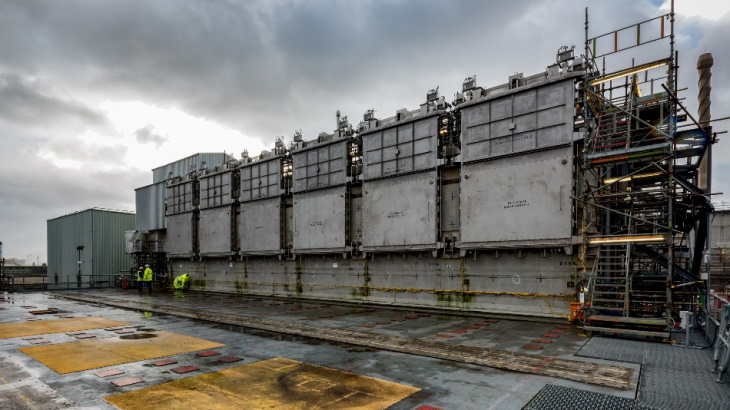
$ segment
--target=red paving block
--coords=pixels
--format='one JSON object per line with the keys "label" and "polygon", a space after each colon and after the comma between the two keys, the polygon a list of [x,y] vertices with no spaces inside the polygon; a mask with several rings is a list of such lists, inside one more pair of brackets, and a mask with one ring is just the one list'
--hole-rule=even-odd
{"label": "red paving block", "polygon": [[404,317],[407,319],[417,319],[420,317],[417,315],[409,315]]}
{"label": "red paving block", "polygon": [[320,318],[331,318],[334,316],[332,315],[321,315]]}
{"label": "red paving block", "polygon": [[235,356],[226,356],[228,357],[223,357],[218,360],[219,362],[230,363],[239,361],[243,360],[242,358]]}
{"label": "red paving block", "polygon": [[475,325],[480,326],[488,326],[492,323],[486,322],[478,322],[480,323],[475,323]]}
{"label": "red paving block", "polygon": [[103,330],[108,331],[115,331],[123,329],[123,327],[108,327],[110,328],[106,328]]}
{"label": "red paving block", "polygon": [[453,329],[455,330],[451,330],[448,332],[460,334],[467,333],[467,330],[461,329]]}
{"label": "red paving block", "polygon": [[94,335],[86,334],[82,334],[80,335],[75,335],[74,337],[78,339],[88,339],[97,337]]}
{"label": "red paving block", "polygon": [[96,373],[92,373],[95,375],[102,378],[123,374],[124,372],[118,369],[112,369],[110,370],[103,371]]}
{"label": "red paving block", "polygon": [[500,321],[497,319],[488,318],[483,321],[491,323],[496,323]]}
{"label": "red paving block", "polygon": [[338,312],[340,313],[335,313],[335,316],[345,316],[349,314],[348,312]]}
{"label": "red paving block", "polygon": [[166,360],[162,360],[151,363],[154,366],[158,367],[167,365],[179,363],[177,361],[169,359],[164,359]]}
{"label": "red paving block", "polygon": [[361,325],[358,327],[369,328],[373,328],[376,326],[372,325]]}
{"label": "red paving block", "polygon": [[39,318],[29,318],[25,320],[29,321],[38,321],[42,319]]}
{"label": "red paving block", "polygon": [[318,307],[306,307],[305,309],[309,310],[318,309]]}
{"label": "red paving block", "polygon": [[428,405],[422,405],[418,407],[414,410],[444,410],[444,409]]}
{"label": "red paving block", "polygon": [[453,337],[453,335],[443,334],[436,334],[435,336],[439,338],[449,338]]}
{"label": "red paving block", "polygon": [[391,323],[390,321],[384,321],[382,322],[376,322],[376,324],[383,325],[387,325]]}
{"label": "red paving block", "polygon": [[112,384],[117,385],[115,386],[122,387],[127,386],[143,382],[144,380],[140,378],[128,378],[112,381]]}
{"label": "red paving block", "polygon": [[211,356],[220,355],[221,353],[216,351],[212,351],[212,350],[210,351],[200,352],[195,355],[202,357],[207,357]]}
{"label": "red paving block", "polygon": [[534,339],[533,342],[547,344],[549,344],[553,342],[553,340],[543,339],[537,338],[539,339]]}
{"label": "red paving block", "polygon": [[50,343],[50,340],[41,339],[39,340],[34,340],[29,343],[33,344],[39,344]]}
{"label": "red paving block", "polygon": [[481,327],[476,325],[472,325],[470,326],[465,326],[465,329],[478,329]]}
{"label": "red paving block", "polygon": [[28,337],[23,337],[22,340],[35,340],[42,339],[42,336],[32,336]]}
{"label": "red paving block", "polygon": [[114,332],[117,334],[127,334],[132,333],[135,331],[133,330],[119,330]]}
{"label": "red paving block", "polygon": [[538,345],[534,344],[529,344],[522,346],[523,349],[538,350],[544,349],[543,348],[543,346]]}
{"label": "red paving block", "polygon": [[182,374],[198,370],[200,369],[194,366],[182,366],[170,370],[178,374]]}
{"label": "red paving block", "polygon": [[301,318],[298,320],[314,320],[314,318],[304,317],[306,318]]}
{"label": "red paving block", "polygon": [[276,313],[284,313],[287,311],[285,310],[276,310]]}
{"label": "red paving block", "polygon": [[299,308],[295,308],[291,309],[291,311],[300,311],[303,309]]}
{"label": "red paving block", "polygon": [[545,333],[547,334],[543,334],[542,337],[553,338],[558,338],[561,336],[557,334]]}
{"label": "red paving block", "polygon": [[553,330],[549,330],[549,332],[554,333],[558,333],[563,334],[567,332],[566,330],[560,329],[551,329]]}
{"label": "red paving block", "polygon": [[391,319],[391,321],[396,322],[404,322],[405,320],[406,319],[395,318],[393,319]]}
{"label": "red paving block", "polygon": [[574,327],[571,325],[557,325],[557,328],[562,329],[571,329]]}

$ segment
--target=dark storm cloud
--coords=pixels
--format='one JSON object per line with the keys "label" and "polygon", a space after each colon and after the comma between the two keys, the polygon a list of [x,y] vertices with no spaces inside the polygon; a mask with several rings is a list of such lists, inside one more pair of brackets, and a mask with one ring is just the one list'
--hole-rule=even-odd
{"label": "dark storm cloud", "polygon": [[44,89],[44,85],[38,81],[24,79],[17,75],[5,73],[0,73],[0,118],[10,122],[24,124],[33,126],[41,124],[74,123],[86,126],[97,126],[106,124],[106,119],[103,114],[75,101],[48,94]]}
{"label": "dark storm cloud", "polygon": [[138,142],[145,144],[148,143],[152,143],[159,147],[163,144],[168,141],[168,139],[154,132],[154,127],[152,124],[148,124],[148,125],[144,127],[137,130],[134,134]]}

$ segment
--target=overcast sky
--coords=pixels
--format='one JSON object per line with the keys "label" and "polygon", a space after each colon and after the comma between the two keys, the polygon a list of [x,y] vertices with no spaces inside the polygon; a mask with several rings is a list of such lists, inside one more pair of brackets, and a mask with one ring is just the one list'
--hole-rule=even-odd
{"label": "overcast sky", "polygon": [[[466,76],[477,75],[478,84],[484,88],[502,84],[514,73],[537,74],[553,63],[560,45],[583,45],[585,6],[591,17],[590,35],[596,35],[663,14],[669,9],[662,0],[436,1],[423,0],[341,1],[66,0],[62,1],[0,0],[0,234],[5,256],[46,262],[46,220],[91,207],[134,210],[134,189],[152,183],[151,169],[199,152],[232,152],[238,157],[244,148],[254,155],[273,147],[275,136],[285,136],[288,144],[295,130],[302,129],[305,140],[335,129],[335,113],[339,108],[355,126],[367,109],[374,108],[379,118],[391,116],[400,108],[414,109],[425,100],[426,91],[437,86],[450,102]],[[677,45],[680,57],[680,88],[687,87],[685,104],[696,114],[696,58],[705,51],[714,53],[712,109],[714,119],[730,115],[730,0],[677,0]],[[730,143],[723,141],[715,146],[714,191],[730,192]],[[728,121],[714,127],[728,130]]]}

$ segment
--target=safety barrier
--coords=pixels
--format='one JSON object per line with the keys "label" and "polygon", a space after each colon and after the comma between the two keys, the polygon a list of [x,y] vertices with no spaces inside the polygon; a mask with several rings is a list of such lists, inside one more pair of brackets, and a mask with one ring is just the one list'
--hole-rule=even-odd
{"label": "safety barrier", "polygon": [[727,371],[730,364],[730,303],[727,299],[713,293],[710,294],[710,302],[708,308],[708,323],[710,319],[717,328],[714,351],[714,367],[713,372],[717,373],[716,381],[722,384],[723,375]]}

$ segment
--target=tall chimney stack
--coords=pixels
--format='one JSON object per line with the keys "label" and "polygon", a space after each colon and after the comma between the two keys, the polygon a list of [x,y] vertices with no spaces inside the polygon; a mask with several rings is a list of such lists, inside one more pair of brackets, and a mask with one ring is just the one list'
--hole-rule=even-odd
{"label": "tall chimney stack", "polygon": [[[703,128],[708,127],[711,119],[711,100],[710,96],[711,90],[711,71],[714,61],[711,53],[705,53],[699,56],[697,63],[697,67],[699,76],[698,85],[698,98],[699,104],[698,113],[699,117],[698,122]],[[699,168],[698,183],[698,187],[709,193],[711,186],[711,143],[709,143],[707,150],[703,158]]]}

